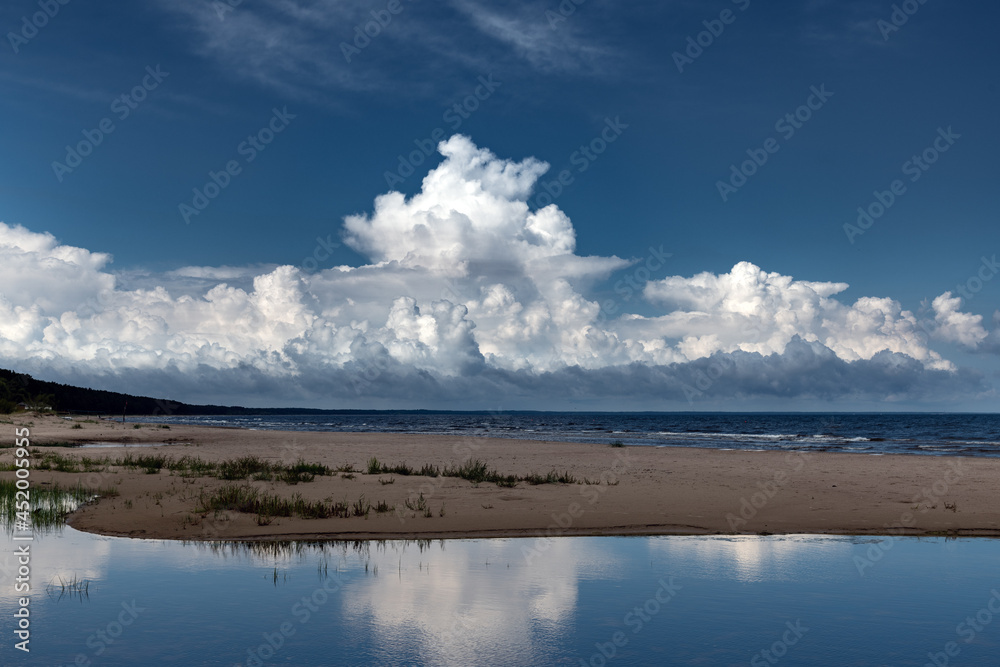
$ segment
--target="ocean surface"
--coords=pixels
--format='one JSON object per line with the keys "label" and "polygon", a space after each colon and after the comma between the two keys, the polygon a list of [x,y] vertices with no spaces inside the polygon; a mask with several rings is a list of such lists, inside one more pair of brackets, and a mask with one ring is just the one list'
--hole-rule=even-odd
{"label": "ocean surface", "polygon": [[715,413],[562,413],[515,412],[451,413],[426,412],[410,413],[374,412],[328,415],[153,417],[134,418],[142,421],[277,430],[357,432],[415,433],[584,442],[608,444],[618,442],[629,445],[698,447],[747,450],[824,451],[882,454],[952,455],[986,457],[1000,457],[1000,414],[973,414],[831,413],[827,414]]}

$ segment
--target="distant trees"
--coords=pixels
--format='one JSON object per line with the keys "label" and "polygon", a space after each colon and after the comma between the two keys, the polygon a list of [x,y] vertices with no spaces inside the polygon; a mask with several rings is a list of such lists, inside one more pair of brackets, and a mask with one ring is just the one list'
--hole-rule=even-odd
{"label": "distant trees", "polygon": [[53,394],[39,394],[27,396],[23,402],[26,406],[26,409],[34,411],[48,411],[54,409],[55,398]]}
{"label": "distant trees", "polygon": [[53,393],[34,390],[38,388],[33,386],[34,381],[30,376],[6,371],[0,371],[4,375],[0,376],[0,414],[8,414],[15,411],[22,405],[26,410],[39,411],[53,410],[57,401]]}
{"label": "distant trees", "polygon": [[137,397],[120,393],[79,387],[34,379],[29,375],[0,368],[0,413],[9,413],[17,410],[19,405],[24,404],[25,409],[36,411],[52,410],[101,414],[121,414],[127,401],[130,414],[173,414],[187,407],[182,404],[146,397]]}
{"label": "distant trees", "polygon": [[18,402],[18,397],[11,384],[7,379],[0,378],[0,414],[8,414],[12,412],[16,409]]}

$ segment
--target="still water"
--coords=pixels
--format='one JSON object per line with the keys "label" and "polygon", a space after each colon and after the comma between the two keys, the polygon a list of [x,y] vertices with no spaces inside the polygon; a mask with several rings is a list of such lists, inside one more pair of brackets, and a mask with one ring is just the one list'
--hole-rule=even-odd
{"label": "still water", "polygon": [[726,537],[588,537],[417,542],[191,544],[94,536],[67,528],[36,537],[31,544],[30,655],[15,649],[15,543],[7,539],[0,563],[0,662],[4,665],[600,665],[996,665],[1000,655],[1000,542],[986,539],[849,538],[810,536]]}

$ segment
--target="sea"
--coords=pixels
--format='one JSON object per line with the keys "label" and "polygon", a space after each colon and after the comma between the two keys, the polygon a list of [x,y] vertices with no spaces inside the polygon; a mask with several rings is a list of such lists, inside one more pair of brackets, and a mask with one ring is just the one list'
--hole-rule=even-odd
{"label": "sea", "polygon": [[1000,414],[930,413],[705,413],[501,412],[384,412],[374,411],[316,415],[164,416],[134,418],[140,421],[269,430],[406,433],[632,445],[665,447],[865,453],[875,455],[896,454],[1000,457]]}

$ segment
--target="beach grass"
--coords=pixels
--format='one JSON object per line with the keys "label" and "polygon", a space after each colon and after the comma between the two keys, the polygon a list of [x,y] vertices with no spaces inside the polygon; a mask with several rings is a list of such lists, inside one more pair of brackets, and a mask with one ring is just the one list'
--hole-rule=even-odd
{"label": "beach grass", "polygon": [[[347,500],[332,503],[320,500],[314,501],[305,500],[300,494],[296,494],[290,499],[264,492],[249,484],[227,484],[211,492],[202,492],[199,498],[199,512],[203,513],[225,511],[231,511],[257,515],[259,525],[268,525],[274,517],[299,517],[305,519],[320,519],[332,517],[367,517],[374,507],[362,494],[359,499],[350,504]],[[387,512],[394,509],[383,500],[374,506],[376,512]]]}
{"label": "beach grass", "polygon": [[[112,486],[90,489],[80,486],[68,488],[57,485],[49,487],[31,487],[29,494],[29,509],[32,526],[43,528],[57,527],[62,525],[66,516],[81,505],[91,501],[99,496],[114,497],[119,495],[118,490]],[[24,498],[17,495],[19,491],[15,480],[0,480],[0,521],[8,528],[13,526],[18,508],[17,502]]]}

